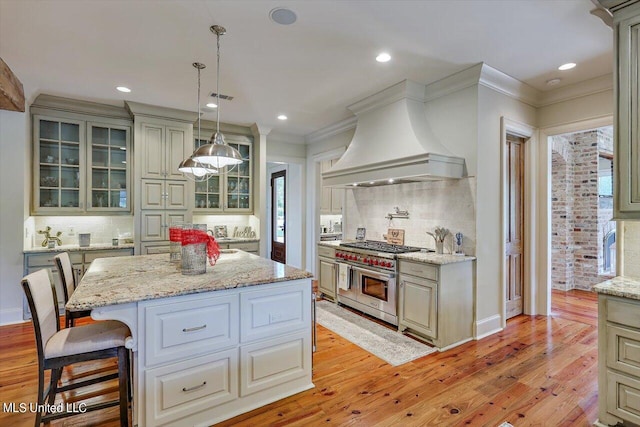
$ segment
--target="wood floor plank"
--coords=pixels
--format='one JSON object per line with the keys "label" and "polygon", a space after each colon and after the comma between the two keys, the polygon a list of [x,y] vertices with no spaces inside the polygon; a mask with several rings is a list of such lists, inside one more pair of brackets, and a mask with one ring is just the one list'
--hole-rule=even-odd
{"label": "wood floor plank", "polygon": [[[221,427],[302,426],[496,426],[506,420],[519,427],[528,425],[585,426],[593,424],[597,417],[597,295],[587,291],[552,291],[552,316],[518,316],[509,321],[505,330],[478,341],[473,341],[443,353],[435,353],[394,368],[331,331],[318,325],[318,350],[313,357],[313,379],[315,388],[220,423]],[[0,399],[4,402],[33,402],[37,387],[37,360],[31,323],[0,327]],[[52,422],[50,426],[87,426],[114,427],[119,425],[117,407]],[[77,366],[65,372],[67,376],[85,377],[96,371],[111,369],[115,362],[109,361]],[[33,414],[12,414],[0,412],[0,426],[33,426]],[[115,394],[101,397],[101,391],[113,384],[94,385],[81,394],[65,394],[64,401],[75,401],[83,396],[92,396],[93,401],[111,399]]]}

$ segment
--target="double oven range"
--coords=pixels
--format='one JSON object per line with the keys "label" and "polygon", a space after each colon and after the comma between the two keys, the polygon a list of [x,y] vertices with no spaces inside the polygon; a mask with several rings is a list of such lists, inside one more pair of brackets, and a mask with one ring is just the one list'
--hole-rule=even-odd
{"label": "double oven range", "polygon": [[362,241],[358,242],[341,243],[335,253],[337,267],[338,297],[338,302],[366,313],[394,325],[398,325],[397,304],[397,255],[402,253],[423,251],[427,250],[417,247],[389,244],[385,242],[375,241]]}

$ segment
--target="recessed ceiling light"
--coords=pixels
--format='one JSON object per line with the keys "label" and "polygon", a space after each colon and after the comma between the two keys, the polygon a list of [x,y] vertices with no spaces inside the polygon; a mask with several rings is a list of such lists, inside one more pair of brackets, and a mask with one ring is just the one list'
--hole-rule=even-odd
{"label": "recessed ceiling light", "polygon": [[391,58],[391,57],[388,53],[382,52],[384,53],[380,53],[376,58],[376,61],[384,63],[384,62],[388,62]]}
{"label": "recessed ceiling light", "polygon": [[119,86],[115,88],[121,92],[127,93],[131,92],[131,89],[128,88],[123,86]]}
{"label": "recessed ceiling light", "polygon": [[558,69],[563,71],[565,70],[569,70],[575,67],[577,65],[574,63],[567,63],[558,67]]}
{"label": "recessed ceiling light", "polygon": [[283,120],[283,121],[288,119],[289,118],[285,115],[281,114],[282,115],[278,115],[277,117],[279,120]]}
{"label": "recessed ceiling light", "polygon": [[352,186],[354,187],[358,186],[358,183],[353,183]]}
{"label": "recessed ceiling light", "polygon": [[375,183],[375,181],[370,181],[369,183],[370,185],[374,185]]}
{"label": "recessed ceiling light", "polygon": [[388,180],[388,183],[393,183],[394,181],[394,179],[392,178]]}
{"label": "recessed ceiling light", "polygon": [[553,78],[551,79],[546,81],[546,84],[550,86],[556,85],[561,82],[561,79],[559,78]]}
{"label": "recessed ceiling light", "polygon": [[276,23],[283,25],[288,25],[292,24],[296,22],[297,18],[296,14],[291,10],[286,8],[278,7],[280,8],[275,8],[270,11],[269,15],[271,20]]}
{"label": "recessed ceiling light", "polygon": [[217,108],[217,104],[213,103],[208,103],[207,102],[206,107],[213,108]]}

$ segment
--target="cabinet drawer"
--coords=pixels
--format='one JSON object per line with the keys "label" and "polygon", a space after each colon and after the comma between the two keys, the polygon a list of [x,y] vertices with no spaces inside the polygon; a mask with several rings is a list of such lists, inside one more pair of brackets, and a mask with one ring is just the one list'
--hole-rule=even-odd
{"label": "cabinet drawer", "polygon": [[431,264],[423,263],[419,263],[400,261],[399,264],[399,269],[400,273],[404,273],[424,278],[435,281],[439,280],[438,279],[438,266]]}
{"label": "cabinet drawer", "polygon": [[640,304],[629,302],[625,300],[612,298],[607,298],[607,321],[616,323],[636,328],[640,328]]}
{"label": "cabinet drawer", "polygon": [[310,334],[305,331],[243,346],[241,350],[241,361],[240,396],[246,396],[311,374],[311,349]]}
{"label": "cabinet drawer", "polygon": [[147,334],[146,353],[145,359],[147,366],[173,361],[183,358],[219,350],[238,344],[238,325],[239,307],[237,294],[203,299],[192,299],[188,301],[167,303],[161,305],[145,307],[145,322]]}
{"label": "cabinet drawer", "polygon": [[168,254],[170,251],[170,245],[168,244],[166,245],[162,245],[152,246],[142,245],[142,249],[141,251],[143,255],[164,254]]}
{"label": "cabinet drawer", "polygon": [[149,370],[145,372],[146,389],[149,394],[146,398],[146,413],[148,425],[156,425],[168,423],[200,411],[211,408],[238,398],[238,352],[237,347],[229,350],[208,355],[178,363]]}
{"label": "cabinet drawer", "polygon": [[607,384],[608,390],[606,398],[607,400],[607,412],[617,416],[625,420],[636,424],[640,424],[640,382],[636,379],[607,370]]}
{"label": "cabinet drawer", "polygon": [[[54,257],[59,253],[57,252],[49,252],[47,253],[39,254],[31,255],[33,254],[26,255],[27,263],[27,267],[55,267]],[[83,257],[81,252],[73,251],[68,253],[72,264],[83,264]]]}
{"label": "cabinet drawer", "polygon": [[331,258],[335,258],[335,249],[333,248],[320,245],[319,244],[317,248],[318,250],[318,256]]}
{"label": "cabinet drawer", "polygon": [[607,352],[606,361],[608,367],[633,375],[640,377],[640,332],[612,325],[607,325]]}
{"label": "cabinet drawer", "polygon": [[[287,286],[285,287],[273,287],[263,290],[242,293],[240,299],[241,312],[240,333],[241,342],[269,338],[279,334],[289,333],[297,330],[310,328],[311,324],[310,314],[311,296],[310,286],[298,286],[294,288]],[[309,306],[309,310],[304,309]]]}
{"label": "cabinet drawer", "polygon": [[229,249],[237,249],[248,252],[258,252],[259,250],[259,243],[257,242],[250,242],[246,243],[229,243],[228,246]]}
{"label": "cabinet drawer", "polygon": [[133,249],[114,249],[112,250],[91,251],[85,252],[85,263],[87,264],[98,258],[114,257],[125,256],[129,256],[133,255]]}

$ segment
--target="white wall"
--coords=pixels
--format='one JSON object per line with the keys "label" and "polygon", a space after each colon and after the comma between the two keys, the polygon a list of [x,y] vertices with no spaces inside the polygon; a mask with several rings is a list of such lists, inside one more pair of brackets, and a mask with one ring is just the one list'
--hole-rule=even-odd
{"label": "white wall", "polygon": [[344,151],[351,141],[355,132],[355,127],[351,127],[346,130],[336,134],[332,134],[323,139],[314,141],[306,146],[306,205],[306,222],[307,226],[306,259],[306,269],[315,273],[316,267],[316,247],[317,243],[320,239],[319,233],[320,217],[319,213],[321,195],[319,191],[321,184],[320,161],[339,157],[339,153]]}
{"label": "white wall", "polygon": [[534,126],[536,122],[536,112],[535,108],[483,86],[478,87],[478,150],[476,166],[477,170],[477,198],[478,202],[476,219],[477,235],[476,255],[478,259],[476,273],[476,304],[477,334],[481,336],[502,327],[503,323],[503,295],[502,268],[504,256],[502,237],[502,195],[501,191],[502,181],[502,141],[501,118],[505,117],[511,120]]}
{"label": "white wall", "polygon": [[22,321],[22,305],[23,293],[20,283],[23,273],[23,237],[25,217],[25,199],[29,200],[27,179],[31,166],[27,158],[27,141],[28,115],[23,113],[0,110],[0,325]]}

